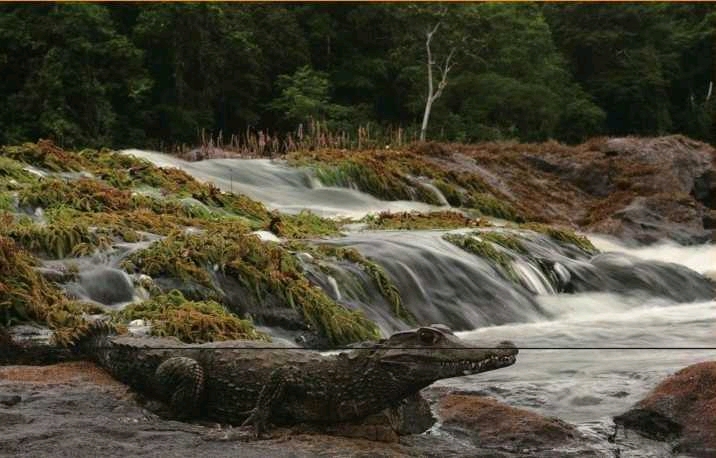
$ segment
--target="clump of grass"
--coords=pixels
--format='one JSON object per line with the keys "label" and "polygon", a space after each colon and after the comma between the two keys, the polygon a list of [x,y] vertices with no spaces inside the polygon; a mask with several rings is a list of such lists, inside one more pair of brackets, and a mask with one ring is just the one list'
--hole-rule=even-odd
{"label": "clump of grass", "polygon": [[164,239],[154,243],[146,249],[133,253],[122,263],[125,269],[153,276],[168,276],[194,282],[205,287],[214,288],[208,269],[218,270],[240,282],[261,303],[270,295],[282,298],[285,304],[301,312],[306,322],[336,345],[377,337],[377,328],[359,312],[345,309],[327,296],[321,289],[313,286],[303,275],[297,262],[288,250],[276,243],[264,243],[254,235],[238,233],[222,227],[213,227],[200,234],[188,234],[184,232],[173,232]]}
{"label": "clump of grass", "polygon": [[483,215],[490,216],[516,222],[521,222],[525,221],[524,217],[510,204],[503,200],[495,198],[493,195],[486,193],[471,193],[466,199],[465,206],[476,209]]}
{"label": "clump of grass", "polygon": [[596,254],[598,251],[587,237],[581,236],[571,230],[558,228],[544,224],[534,223],[529,223],[520,225],[521,228],[530,230],[547,235],[549,237],[559,242],[570,244],[589,254]]}
{"label": "clump of grass", "polygon": [[71,255],[78,256],[84,256],[92,253],[97,250],[105,250],[111,247],[111,241],[100,233],[90,231],[85,224],[68,221],[42,225],[33,223],[25,224],[15,224],[0,228],[0,232],[12,238],[29,251],[42,256],[58,259]]}
{"label": "clump of grass", "polygon": [[476,236],[483,237],[481,232],[470,234],[446,234],[442,237],[447,241],[466,251],[476,255],[491,262],[498,267],[498,270],[504,273],[507,278],[515,282],[519,281],[518,277],[512,265],[512,258],[505,252],[496,248],[490,241],[477,239]]}
{"label": "clump of grass", "polygon": [[78,171],[86,168],[88,164],[75,154],[66,152],[61,149],[48,140],[40,140],[36,144],[28,143],[18,146],[4,146],[0,148],[0,156],[4,156],[13,160],[35,166],[47,170],[55,172],[70,171]]}
{"label": "clump of grass", "polygon": [[10,211],[14,209],[15,203],[15,198],[12,192],[4,192],[0,191],[0,211]]}
{"label": "clump of grass", "polygon": [[0,184],[7,189],[11,189],[10,180],[13,180],[19,184],[22,183],[28,183],[36,181],[35,176],[23,168],[23,164],[15,160],[8,157],[0,156]]}
{"label": "clump of grass", "polygon": [[348,261],[361,267],[363,271],[367,273],[377,287],[379,291],[386,301],[391,305],[394,316],[405,320],[411,323],[415,323],[416,319],[404,305],[401,295],[397,287],[383,267],[362,255],[359,251],[355,249],[323,244],[311,248],[303,246],[303,250],[310,251],[320,256],[329,256],[341,260]]}
{"label": "clump of grass", "polygon": [[67,207],[86,212],[129,210],[135,206],[132,202],[132,194],[128,191],[123,191],[93,179],[83,178],[71,182],[60,179],[47,179],[20,191],[20,204],[26,206],[48,208]]}
{"label": "clump of grass", "polygon": [[377,215],[369,215],[362,220],[367,223],[370,229],[416,230],[425,229],[453,229],[465,227],[474,227],[489,224],[480,220],[470,218],[458,212],[450,211],[428,212],[427,213],[413,212],[406,212],[398,213],[382,212]]}
{"label": "clump of grass", "polygon": [[198,343],[227,340],[270,340],[269,336],[256,330],[250,321],[241,319],[229,312],[219,303],[212,301],[187,301],[179,291],[174,290],[167,294],[154,297],[150,300],[137,304],[132,304],[116,314],[117,319],[127,322],[137,319],[143,319],[151,322],[151,334],[158,336],[174,336],[184,342],[191,343]]}
{"label": "clump of grass", "polygon": [[269,223],[266,228],[278,236],[294,239],[298,239],[319,236],[335,236],[340,234],[340,228],[339,223],[333,220],[321,217],[309,211],[302,211],[295,215],[282,215],[277,212],[272,213]]}
{"label": "clump of grass", "polygon": [[520,254],[526,255],[530,254],[525,247],[520,240],[519,236],[509,233],[504,233],[492,231],[479,232],[480,239],[482,239],[496,244]]}
{"label": "clump of grass", "polygon": [[54,338],[57,344],[66,345],[79,336],[86,324],[85,314],[98,312],[94,305],[68,300],[63,294],[60,289],[40,275],[35,269],[38,261],[28,253],[17,246],[12,239],[0,235],[0,325],[5,326],[28,321],[43,324],[56,331]]}

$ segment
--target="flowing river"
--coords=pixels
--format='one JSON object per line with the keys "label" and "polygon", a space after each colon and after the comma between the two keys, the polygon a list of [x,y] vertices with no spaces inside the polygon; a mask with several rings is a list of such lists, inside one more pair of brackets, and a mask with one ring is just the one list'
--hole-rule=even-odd
{"label": "flowing river", "polygon": [[[667,243],[646,247],[627,247],[614,240],[596,236],[588,236],[601,253],[591,258],[577,255],[532,234],[525,238],[531,252],[548,261],[554,275],[548,277],[529,259],[516,256],[515,270],[520,278],[518,283],[506,281],[489,262],[459,249],[442,238],[444,231],[354,231],[332,243],[354,247],[385,268],[400,290],[406,306],[421,323],[442,322],[462,331],[458,333],[463,339],[488,344],[510,339],[523,348],[514,366],[489,373],[440,381],[438,385],[495,396],[514,406],[523,406],[570,422],[608,447],[604,439],[612,429],[611,417],[628,409],[668,374],[696,362],[716,359],[716,300],[702,274],[713,275],[716,270],[716,245],[685,247]],[[357,218],[376,211],[424,211],[435,207],[415,202],[385,202],[352,189],[322,186],[309,172],[269,160],[222,159],[190,163],[153,152],[126,150],[162,166],[180,167],[200,180],[212,182],[224,190],[244,193],[279,211],[295,212],[305,208],[328,217],[347,216]],[[336,265],[330,275],[316,271],[314,280],[345,305],[359,307],[387,333],[405,326],[390,314],[388,306],[363,283],[360,274]],[[659,449],[640,450],[621,456],[653,456]]]}

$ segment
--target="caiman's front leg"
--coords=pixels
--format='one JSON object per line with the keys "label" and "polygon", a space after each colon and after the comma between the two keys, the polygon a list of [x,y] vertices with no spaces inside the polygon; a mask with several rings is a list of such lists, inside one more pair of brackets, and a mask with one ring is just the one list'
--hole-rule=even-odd
{"label": "caiman's front leg", "polygon": [[204,387],[204,373],[202,367],[195,359],[184,357],[172,357],[161,363],[156,370],[155,375],[156,387],[159,392],[164,394],[173,416],[179,419],[194,418],[198,416]]}
{"label": "caiman's front leg", "polygon": [[242,426],[253,425],[257,437],[265,430],[272,411],[274,407],[283,397],[287,387],[298,381],[298,368],[290,366],[279,368],[273,371],[269,381],[262,389],[257,400],[255,407],[251,410],[248,418],[243,422]]}

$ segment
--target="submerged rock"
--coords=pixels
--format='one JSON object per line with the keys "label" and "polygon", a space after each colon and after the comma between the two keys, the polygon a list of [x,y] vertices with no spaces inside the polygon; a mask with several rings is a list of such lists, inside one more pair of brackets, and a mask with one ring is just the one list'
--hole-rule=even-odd
{"label": "submerged rock", "polygon": [[665,441],[673,441],[675,450],[700,457],[716,457],[716,362],[704,362],[687,367],[668,377],[630,410],[613,418],[616,424],[638,432],[648,438]]}

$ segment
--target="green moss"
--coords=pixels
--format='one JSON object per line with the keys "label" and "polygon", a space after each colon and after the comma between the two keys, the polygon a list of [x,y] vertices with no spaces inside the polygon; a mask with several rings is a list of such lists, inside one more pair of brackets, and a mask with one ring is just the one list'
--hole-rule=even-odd
{"label": "green moss", "polygon": [[298,263],[288,250],[275,243],[264,243],[255,236],[236,232],[224,227],[216,227],[199,234],[188,234],[184,232],[173,232],[164,239],[154,243],[146,249],[132,254],[122,263],[125,269],[144,273],[153,276],[164,275],[195,282],[209,288],[214,288],[207,269],[216,269],[239,281],[248,291],[252,291],[260,304],[269,294],[283,299],[285,304],[300,311],[307,322],[336,345],[377,337],[377,328],[359,312],[347,310],[332,300],[321,290],[310,284],[300,271]]}
{"label": "green moss", "polygon": [[430,190],[411,180],[407,175],[395,170],[372,163],[365,164],[350,160],[344,160],[333,166],[319,166],[315,168],[318,179],[326,185],[354,188],[386,200],[416,200],[436,205],[440,204],[436,195]]}
{"label": "green moss", "polygon": [[440,191],[451,206],[458,207],[464,206],[464,200],[465,192],[460,190],[454,185],[441,179],[437,179],[432,184]]}
{"label": "green moss", "polygon": [[288,238],[296,239],[319,236],[335,236],[340,234],[340,230],[339,223],[333,220],[320,217],[309,211],[302,211],[295,215],[282,215],[277,212],[272,213],[271,219],[265,228],[278,236]]}
{"label": "green moss", "polygon": [[566,229],[561,229],[543,224],[533,223],[519,225],[521,228],[530,230],[544,234],[556,241],[573,245],[589,254],[594,254],[598,252],[596,248],[586,237],[578,235],[574,231]]}
{"label": "green moss", "polygon": [[93,212],[127,210],[134,208],[130,191],[120,190],[93,179],[83,178],[71,182],[55,178],[43,180],[32,186],[20,191],[19,201],[21,205],[26,206],[48,208],[67,207],[86,212]]}
{"label": "green moss", "polygon": [[525,255],[529,254],[517,235],[509,233],[504,233],[492,231],[488,232],[486,231],[478,233],[481,239],[491,242],[521,254]]}
{"label": "green moss", "polygon": [[410,212],[395,213],[383,212],[377,215],[369,215],[362,220],[368,224],[369,229],[415,230],[426,229],[453,229],[467,227],[481,226],[489,223],[467,217],[460,213],[451,211],[441,211],[428,213]]}
{"label": "green moss", "polygon": [[490,216],[516,222],[520,222],[524,221],[524,217],[517,212],[512,205],[505,201],[496,198],[490,194],[484,193],[471,193],[466,199],[465,206],[479,210],[483,215]]}
{"label": "green moss", "polygon": [[29,251],[42,256],[58,259],[71,255],[78,256],[86,256],[97,250],[103,250],[111,247],[111,241],[101,234],[90,231],[86,225],[74,222],[41,225],[33,223],[27,224],[13,224],[0,229],[0,233],[12,238]]}
{"label": "green moss", "polygon": [[86,168],[88,164],[79,157],[78,155],[66,152],[59,148],[50,141],[46,140],[41,140],[36,144],[30,143],[26,143],[20,146],[4,146],[0,148],[0,155],[24,163],[29,164],[47,170],[55,172],[68,171],[78,171]]}
{"label": "green moss", "polygon": [[57,286],[43,278],[35,269],[38,263],[36,259],[24,250],[20,249],[12,239],[0,235],[0,325],[6,326],[22,322],[36,322],[47,326],[55,331],[55,340],[60,344],[67,344],[79,335],[86,324],[84,314],[97,312],[94,305],[68,300]]}
{"label": "green moss", "polygon": [[137,319],[147,320],[151,322],[151,334],[158,336],[174,336],[187,343],[197,343],[226,340],[271,340],[266,334],[257,331],[250,321],[240,319],[226,310],[222,305],[212,301],[204,301],[198,302],[188,301],[177,291],[173,291],[168,294],[154,297],[150,300],[137,304],[132,304],[116,314],[116,319],[127,322]]}
{"label": "green moss", "polygon": [[359,265],[370,277],[386,301],[391,305],[394,316],[405,320],[412,323],[416,322],[415,318],[403,304],[402,297],[397,287],[383,267],[365,257],[357,250],[353,248],[338,247],[333,245],[319,245],[315,247],[303,247],[304,251],[312,252],[313,255],[322,257],[329,256],[340,260],[344,260]]}
{"label": "green moss", "polygon": [[481,240],[475,237],[482,237],[482,233],[477,232],[472,234],[446,234],[442,237],[447,241],[455,245],[464,250],[490,261],[499,267],[508,279],[517,282],[519,281],[517,275],[512,266],[512,260],[510,256],[503,251],[498,249],[489,241],[485,240]]}
{"label": "green moss", "polygon": [[0,192],[0,211],[10,211],[14,209],[15,203],[15,198],[12,192]]}

